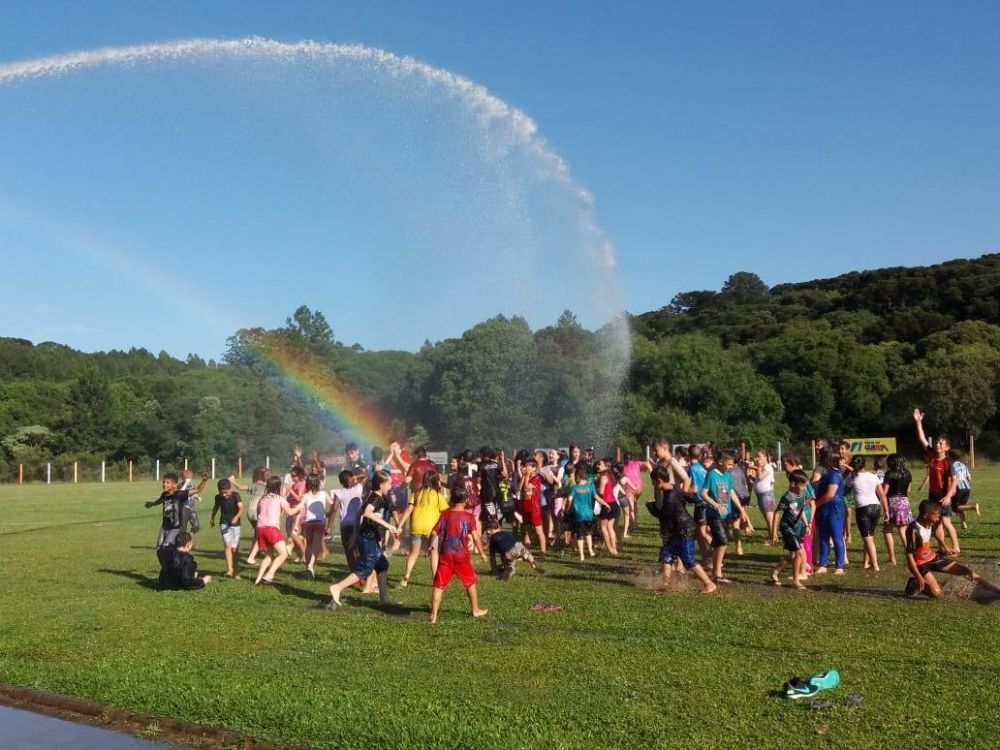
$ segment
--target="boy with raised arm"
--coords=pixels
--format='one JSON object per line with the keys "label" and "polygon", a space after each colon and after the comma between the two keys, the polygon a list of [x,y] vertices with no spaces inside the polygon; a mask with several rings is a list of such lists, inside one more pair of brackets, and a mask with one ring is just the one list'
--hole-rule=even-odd
{"label": "boy with raised arm", "polygon": [[945,436],[938,436],[932,448],[929,442],[923,424],[925,416],[921,409],[915,407],[913,415],[918,439],[926,459],[928,491],[928,498],[941,504],[941,522],[947,531],[956,555],[960,554],[960,549],[957,532],[952,522],[953,504],[957,489],[957,483],[948,454],[951,447],[950,442]]}
{"label": "boy with raised arm", "polygon": [[146,508],[151,508],[157,505],[162,505],[163,517],[156,544],[157,548],[172,545],[183,528],[187,520],[187,514],[186,510],[190,496],[202,492],[210,476],[206,473],[202,474],[201,483],[192,491],[178,489],[178,474],[169,471],[162,479],[163,493],[155,500],[144,503]]}

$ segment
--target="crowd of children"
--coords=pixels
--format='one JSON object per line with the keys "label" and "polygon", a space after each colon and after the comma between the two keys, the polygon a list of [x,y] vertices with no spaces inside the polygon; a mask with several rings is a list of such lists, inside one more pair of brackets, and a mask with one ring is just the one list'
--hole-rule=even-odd
{"label": "crowd of children", "polygon": [[[331,587],[327,608],[340,608],[342,593],[353,585],[389,603],[388,558],[408,535],[404,570],[397,586],[407,588],[422,551],[427,554],[432,578],[431,621],[436,622],[443,593],[454,576],[465,586],[474,618],[488,613],[479,606],[473,552],[505,581],[514,575],[520,560],[541,574],[537,561],[557,545],[573,551],[583,561],[596,555],[595,536],[603,553],[612,557],[640,524],[637,508],[645,493],[644,473],[650,477],[651,492],[645,507],[658,523],[662,541],[658,561],[664,581],[683,569],[692,573],[706,594],[733,582],[724,574],[725,557],[731,541],[740,556],[744,535],[755,533],[749,512],[755,494],[768,545],[781,545],[786,553],[772,570],[770,582],[780,586],[787,567],[792,587],[803,590],[810,578],[828,573],[832,549],[835,576],[844,573],[853,515],[862,543],[862,563],[865,570],[880,571],[875,537],[880,521],[889,565],[896,565],[895,536],[900,538],[911,575],[907,593],[941,594],[933,573],[958,574],[979,581],[979,576],[954,560],[961,553],[952,514],[967,528],[966,513],[980,508],[971,502],[971,472],[944,437],[929,446],[923,428],[923,413],[913,412],[917,435],[926,450],[928,496],[914,518],[910,501],[912,477],[903,458],[895,454],[873,462],[850,454],[849,444],[819,441],[816,465],[810,476],[796,454],[783,456],[781,468],[788,478],[788,491],[775,500],[775,465],[767,451],[724,451],[709,443],[674,449],[666,439],[657,440],[648,458],[596,458],[593,451],[573,444],[567,450],[519,451],[510,459],[503,450],[486,447],[456,454],[443,474],[420,447],[411,454],[393,440],[386,452],[374,447],[368,464],[355,444],[348,444],[336,487],[328,487],[325,465],[314,452],[307,468],[298,448],[284,477],[258,468],[249,487],[241,487],[234,476],[219,481],[210,526],[219,520],[228,577],[240,578],[240,522],[246,516],[255,530],[246,565],[257,567],[254,584],[272,584],[289,557],[314,579],[316,563],[325,558],[336,527],[350,573]],[[205,474],[196,488],[189,473],[183,485],[173,473],[164,476],[162,496],[146,506],[163,505],[163,521],[157,544],[165,588],[198,588],[211,579],[198,577],[190,552],[197,526],[193,502],[209,480]],[[246,505],[238,491],[249,492]]]}

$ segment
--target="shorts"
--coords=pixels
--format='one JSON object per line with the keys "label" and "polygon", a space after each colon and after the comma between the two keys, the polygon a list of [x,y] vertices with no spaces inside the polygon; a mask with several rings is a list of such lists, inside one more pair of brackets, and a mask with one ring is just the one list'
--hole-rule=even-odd
{"label": "shorts", "polygon": [[530,509],[524,509],[522,513],[525,525],[532,526],[541,526],[543,522],[542,511],[540,507],[535,507]]}
{"label": "shorts", "polygon": [[602,509],[599,515],[600,520],[617,520],[620,515],[620,507],[617,502],[613,502],[606,508],[602,508]]}
{"label": "shorts", "polygon": [[220,524],[220,531],[225,547],[236,548],[239,546],[241,534],[241,526],[238,524]]}
{"label": "shorts", "polygon": [[573,525],[573,533],[578,539],[593,534],[593,521],[580,521],[574,520]]}
{"label": "shorts", "polygon": [[728,542],[725,526],[725,521],[716,514],[706,517],[706,522],[709,528],[711,536],[711,547],[716,548],[726,546]]}
{"label": "shorts", "polygon": [[686,569],[691,569],[698,564],[696,557],[696,543],[694,537],[690,538],[679,535],[663,536],[663,543],[660,550],[658,559],[661,564],[669,564],[679,559]]}
{"label": "shorts", "polygon": [[939,554],[930,562],[919,565],[918,569],[922,576],[931,573],[941,571],[953,564],[955,561],[948,557]]}
{"label": "shorts", "polygon": [[773,513],[774,509],[774,495],[773,491],[762,492],[756,493],[758,507],[762,514]]}
{"label": "shorts", "polygon": [[434,576],[433,585],[435,589],[445,589],[453,577],[457,575],[464,587],[468,588],[477,582],[477,575],[468,554],[453,555],[449,554],[442,554],[439,559],[437,569]]}
{"label": "shorts", "polygon": [[529,550],[521,542],[516,542],[514,546],[503,555],[504,562],[511,565],[518,560],[524,560],[532,564],[534,559]]}
{"label": "shorts", "polygon": [[956,505],[953,497],[950,504],[946,506],[942,502],[943,496],[936,496],[932,494],[929,494],[928,499],[941,503],[941,518],[948,518],[952,517]]}
{"label": "shorts", "polygon": [[953,506],[956,511],[960,507],[968,504],[971,494],[971,489],[958,489],[953,499]]}
{"label": "shorts", "polygon": [[388,561],[378,540],[359,535],[357,539],[358,555],[353,572],[361,581],[366,579],[373,573],[385,573],[388,569]]}
{"label": "shorts", "polygon": [[310,521],[301,525],[303,535],[307,537],[319,532],[322,535],[325,529],[325,522],[316,520],[317,521]]}
{"label": "shorts", "polygon": [[161,528],[159,532],[156,544],[157,548],[168,546],[173,546],[175,543],[177,535],[181,532],[182,528],[170,528],[172,529]]}
{"label": "shorts", "polygon": [[804,534],[798,534],[791,528],[785,527],[780,530],[784,549],[790,552],[795,552],[803,549],[803,538]]}
{"label": "shorts", "polygon": [[855,513],[856,522],[860,535],[864,538],[873,536],[877,525],[882,513],[880,504],[873,504],[856,508]]}
{"label": "shorts", "polygon": [[697,525],[702,526],[707,525],[707,506],[702,503],[696,503],[693,512],[693,518]]}
{"label": "shorts", "polygon": [[896,495],[888,497],[888,524],[891,526],[906,528],[914,519],[909,499],[905,496]]}
{"label": "shorts", "polygon": [[272,547],[278,543],[283,541],[284,537],[278,527],[258,526],[257,529],[256,540],[259,548],[264,549]]}

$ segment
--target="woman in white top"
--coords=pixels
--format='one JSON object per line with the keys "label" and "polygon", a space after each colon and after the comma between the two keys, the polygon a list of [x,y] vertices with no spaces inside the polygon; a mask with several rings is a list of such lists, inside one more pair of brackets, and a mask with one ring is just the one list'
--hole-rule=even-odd
{"label": "woman in white top", "polygon": [[854,490],[856,523],[863,542],[863,557],[864,569],[880,570],[873,535],[880,519],[888,515],[888,502],[880,480],[877,475],[866,468],[866,462],[864,456],[853,456],[850,466],[854,473],[853,486]]}
{"label": "woman in white top", "polygon": [[[772,522],[774,514],[775,503],[774,496],[774,467],[767,452],[760,449],[755,455],[754,489],[760,511],[766,520],[766,528],[771,529],[775,526]],[[765,544],[772,545],[776,543],[776,539],[769,537]]]}

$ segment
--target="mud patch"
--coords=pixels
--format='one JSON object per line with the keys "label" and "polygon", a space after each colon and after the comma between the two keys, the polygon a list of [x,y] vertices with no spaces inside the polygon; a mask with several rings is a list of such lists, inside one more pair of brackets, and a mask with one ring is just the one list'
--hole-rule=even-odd
{"label": "mud patch", "polygon": [[237,733],[222,729],[199,725],[177,719],[150,716],[105,706],[78,698],[0,683],[0,704],[64,720],[124,733],[145,740],[170,743],[183,747],[211,750],[299,750],[295,746],[281,745],[245,737]]}

